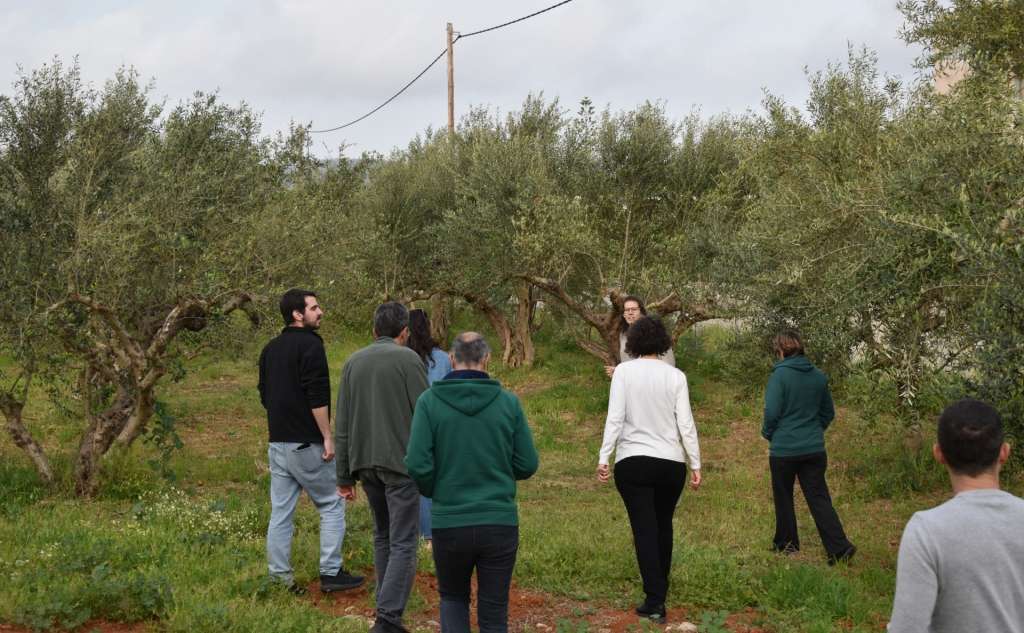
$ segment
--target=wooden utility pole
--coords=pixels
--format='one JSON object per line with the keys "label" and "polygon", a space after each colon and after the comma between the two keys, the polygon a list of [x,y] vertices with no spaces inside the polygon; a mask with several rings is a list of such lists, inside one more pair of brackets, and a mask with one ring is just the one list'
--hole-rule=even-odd
{"label": "wooden utility pole", "polygon": [[454,77],[453,54],[453,25],[449,22],[447,25],[447,56],[448,90],[448,132],[450,136],[454,133]]}

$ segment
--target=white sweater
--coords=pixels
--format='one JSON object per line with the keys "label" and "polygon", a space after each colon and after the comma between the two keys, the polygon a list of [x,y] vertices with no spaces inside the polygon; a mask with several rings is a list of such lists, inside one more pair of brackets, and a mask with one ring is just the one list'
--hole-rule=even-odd
{"label": "white sweater", "polygon": [[603,441],[599,456],[599,464],[607,465],[614,450],[616,463],[628,457],[641,455],[687,463],[692,470],[699,470],[701,466],[698,438],[690,406],[687,382],[684,372],[659,360],[642,358],[625,362],[617,366],[612,378],[608,410]]}

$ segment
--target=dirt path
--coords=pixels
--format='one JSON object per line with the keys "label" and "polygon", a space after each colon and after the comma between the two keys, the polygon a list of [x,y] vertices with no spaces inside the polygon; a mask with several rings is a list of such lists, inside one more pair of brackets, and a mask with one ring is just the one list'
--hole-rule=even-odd
{"label": "dirt path", "polygon": [[[561,625],[586,623],[586,630],[601,633],[622,633],[636,629],[641,620],[630,611],[602,607],[589,603],[556,596],[543,592],[520,588],[513,584],[510,594],[510,610],[509,615],[510,631],[555,631]],[[374,611],[368,591],[364,588],[350,592],[322,594],[316,581],[307,586],[308,593],[306,597],[316,607],[335,616],[362,620],[369,626],[373,623]],[[415,582],[419,594],[427,600],[427,608],[415,614],[407,615],[406,626],[412,630],[439,630],[438,594],[435,576],[419,572]],[[753,626],[754,613],[732,614],[727,621],[728,630],[738,633],[762,633],[763,629]],[[697,631],[695,624],[691,629],[684,626],[695,616],[682,609],[669,609],[665,631]],[[475,613],[475,600],[470,609]]]}

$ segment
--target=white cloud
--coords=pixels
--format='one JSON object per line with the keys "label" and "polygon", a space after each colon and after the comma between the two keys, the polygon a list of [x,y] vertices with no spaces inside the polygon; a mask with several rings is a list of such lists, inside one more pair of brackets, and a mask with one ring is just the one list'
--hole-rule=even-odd
{"label": "white cloud", "polygon": [[[58,55],[66,61],[79,54],[84,79],[100,84],[123,63],[156,80],[155,96],[175,103],[198,91],[219,90],[227,102],[245,101],[263,114],[266,133],[286,128],[290,119],[326,128],[353,119],[387,98],[444,48],[444,23],[449,20],[462,32],[490,26],[541,8],[553,0],[512,3],[384,1],[354,2],[282,0],[130,3],[111,1],[85,3],[0,3],[5,18],[0,27],[0,90],[7,93],[19,63],[30,70]],[[458,113],[472,104],[489,104],[506,112],[516,108],[530,91],[561,98],[563,106],[573,110],[583,95],[621,111],[647,99],[664,101],[673,116],[683,117],[696,105],[706,115],[758,107],[764,87],[798,104],[808,94],[804,67],[816,70],[845,59],[848,43],[877,50],[882,71],[909,75],[914,52],[897,39],[901,19],[892,1],[791,0],[787,2],[672,0],[578,0],[528,21],[459,42],[456,48],[456,93]],[[400,98],[367,121],[320,139],[332,150],[345,139],[360,149],[382,150],[401,145],[428,126],[442,127],[446,120],[444,60]]]}

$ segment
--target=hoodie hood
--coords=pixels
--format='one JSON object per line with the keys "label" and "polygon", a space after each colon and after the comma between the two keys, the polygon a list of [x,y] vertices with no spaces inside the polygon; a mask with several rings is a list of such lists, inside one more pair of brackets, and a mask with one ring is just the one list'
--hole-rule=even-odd
{"label": "hoodie hood", "polygon": [[499,381],[488,379],[446,379],[434,383],[430,390],[436,397],[461,413],[468,416],[474,416],[487,407],[495,400],[502,391]]}
{"label": "hoodie hood", "polygon": [[785,368],[801,372],[809,372],[815,369],[814,365],[804,355],[800,354],[801,355],[795,355],[776,362],[773,367],[773,371],[781,368]]}

